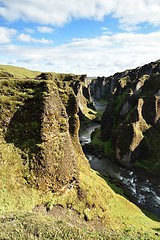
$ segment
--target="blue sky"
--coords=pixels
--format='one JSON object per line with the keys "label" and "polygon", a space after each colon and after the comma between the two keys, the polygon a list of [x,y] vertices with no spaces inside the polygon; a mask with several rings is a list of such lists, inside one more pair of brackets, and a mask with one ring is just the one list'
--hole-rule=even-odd
{"label": "blue sky", "polygon": [[160,11],[160,0],[98,0],[37,0],[0,0],[0,64],[9,64],[24,67],[35,70],[60,72],[80,74],[86,74],[89,76],[108,76],[112,74],[142,65],[146,63],[160,59],[160,19],[159,15]]}

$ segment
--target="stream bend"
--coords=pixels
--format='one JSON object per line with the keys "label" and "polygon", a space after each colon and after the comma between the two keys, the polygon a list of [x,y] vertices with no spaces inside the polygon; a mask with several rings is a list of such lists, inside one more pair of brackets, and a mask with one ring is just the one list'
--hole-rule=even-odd
{"label": "stream bend", "polygon": [[[137,168],[135,167],[131,169],[127,169],[121,166],[116,162],[110,159],[104,158],[98,158],[89,152],[85,152],[86,157],[89,161],[91,168],[97,171],[101,174],[109,178],[113,182],[119,186],[123,188],[124,194],[134,203],[142,209],[154,214],[160,218],[160,178],[154,176],[148,172],[144,169]],[[91,139],[91,134],[96,128],[101,126],[98,124],[94,123],[87,128],[82,130],[79,137],[81,144],[82,145],[90,143]]]}

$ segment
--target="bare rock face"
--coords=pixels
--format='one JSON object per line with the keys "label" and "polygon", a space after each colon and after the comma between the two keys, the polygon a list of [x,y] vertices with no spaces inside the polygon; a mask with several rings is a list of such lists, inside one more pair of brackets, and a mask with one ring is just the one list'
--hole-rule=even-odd
{"label": "bare rock face", "polygon": [[92,97],[93,97],[98,100],[99,100],[106,97],[106,95],[109,89],[108,90],[109,86],[109,83],[108,85],[109,79],[104,77],[103,77],[99,77],[96,79],[92,79],[91,83],[89,85],[89,89],[91,93]]}
{"label": "bare rock face", "polygon": [[101,127],[101,138],[103,142],[110,142],[114,153],[112,157],[115,157],[120,164],[127,166],[131,166],[136,163],[138,163],[154,172],[160,172],[160,162],[159,158],[160,144],[160,63],[158,60],[157,62],[151,63],[133,70],[129,70],[122,73],[114,74],[116,75],[109,77],[110,81],[107,81],[110,92],[106,92],[108,99],[108,103],[102,118]]}

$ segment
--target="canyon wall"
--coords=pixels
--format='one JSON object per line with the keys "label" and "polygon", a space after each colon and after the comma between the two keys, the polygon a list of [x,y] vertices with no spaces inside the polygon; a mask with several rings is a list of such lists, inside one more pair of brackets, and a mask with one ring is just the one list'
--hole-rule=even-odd
{"label": "canyon wall", "polygon": [[[105,154],[116,159],[120,164],[127,166],[131,166],[135,164],[141,165],[151,171],[156,173],[160,172],[160,161],[159,157],[160,147],[160,92],[160,61],[156,61],[145,65],[132,70],[127,70],[121,73],[117,73],[107,78],[98,78],[91,83],[91,90],[92,96],[97,99],[105,98],[107,101],[107,105],[101,121],[101,131],[99,135],[99,138]],[[110,146],[108,150],[108,146]]]}

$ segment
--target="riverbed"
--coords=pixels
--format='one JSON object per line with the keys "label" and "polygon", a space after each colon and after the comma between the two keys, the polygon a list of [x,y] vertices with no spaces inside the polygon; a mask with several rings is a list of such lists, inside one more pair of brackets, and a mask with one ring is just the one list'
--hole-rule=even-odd
{"label": "riverbed", "polygon": [[[108,178],[113,182],[122,187],[125,195],[134,203],[142,209],[154,214],[160,218],[160,177],[156,176],[156,177],[149,173],[144,169],[136,167],[130,168],[132,169],[127,169],[118,164],[115,160],[108,159],[103,157],[104,158],[98,158],[90,153],[85,152],[87,158],[90,164],[91,168],[97,171],[104,176]],[[82,130],[79,137],[82,145],[89,143],[91,140],[91,133],[97,128],[101,126],[97,123],[93,123],[93,124]]]}

